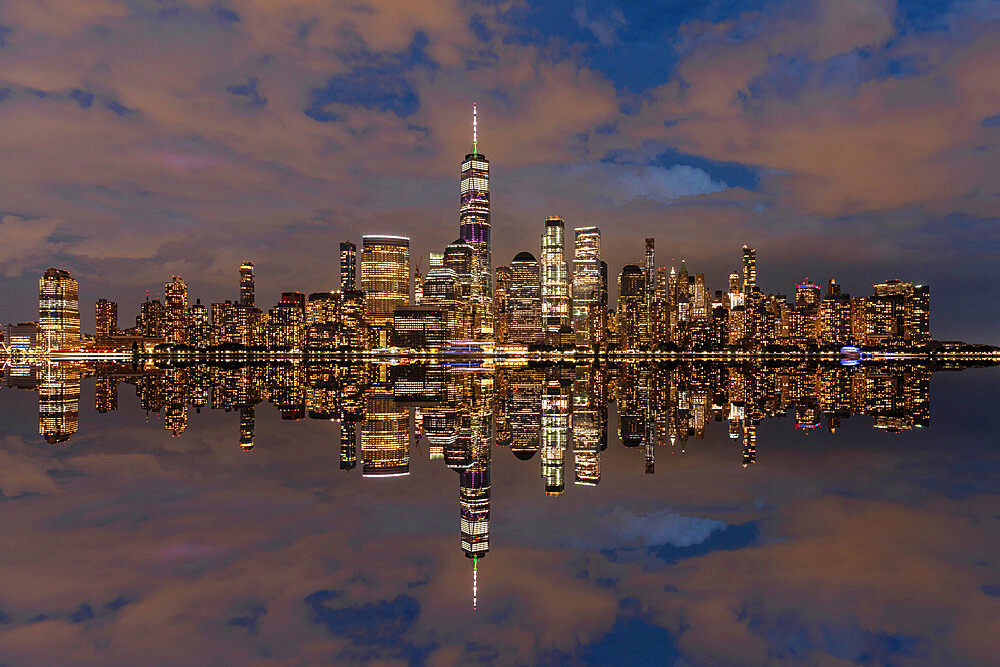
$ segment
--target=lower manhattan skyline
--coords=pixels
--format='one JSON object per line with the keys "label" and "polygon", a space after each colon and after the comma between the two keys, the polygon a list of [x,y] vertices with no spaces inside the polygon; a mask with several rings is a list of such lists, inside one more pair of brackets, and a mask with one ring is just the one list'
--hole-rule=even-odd
{"label": "lower manhattan skyline", "polygon": [[14,0],[0,3],[0,566],[0,665],[665,665],[1000,665],[1000,454],[993,417],[1000,400],[1000,8],[998,0],[424,0]]}
{"label": "lower manhattan skyline", "polygon": [[[657,263],[668,266],[686,259],[719,286],[734,268],[731,246],[748,242],[769,262],[761,282],[773,291],[809,276],[836,276],[852,294],[893,276],[935,286],[935,336],[996,344],[997,304],[988,279],[997,260],[995,170],[998,134],[995,81],[983,68],[997,47],[990,15],[965,2],[922,8],[919,3],[814,3],[668,9],[655,33],[642,27],[658,10],[582,5],[565,15],[548,5],[473,9],[436,3],[429,11],[337,8],[299,12],[294,3],[251,10],[198,3],[157,11],[94,3],[55,24],[28,7],[7,7],[0,16],[8,58],[0,107],[9,135],[3,182],[0,320],[21,322],[32,310],[32,285],[49,266],[69,270],[81,283],[83,304],[105,298],[126,304],[175,273],[206,303],[231,299],[230,268],[249,258],[256,263],[261,301],[274,304],[285,290],[335,290],[337,244],[357,232],[410,236],[413,264],[457,236],[456,171],[471,142],[470,102],[479,102],[479,146],[489,159],[493,267],[537,246],[537,225],[546,215],[560,215],[568,229],[596,225],[604,231],[603,254],[611,269],[643,261],[641,238],[657,237]],[[231,57],[199,68],[199,77],[177,77],[184,63],[201,57],[211,43]],[[714,24],[713,39],[691,40],[690,35]],[[94,328],[89,307],[82,313],[84,329]],[[37,49],[60,39],[43,58]],[[638,60],[623,68],[625,52]]]}

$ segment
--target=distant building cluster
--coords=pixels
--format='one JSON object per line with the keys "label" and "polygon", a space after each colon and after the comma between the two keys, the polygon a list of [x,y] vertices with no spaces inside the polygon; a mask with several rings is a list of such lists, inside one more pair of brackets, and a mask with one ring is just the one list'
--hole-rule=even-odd
{"label": "distant building cluster", "polygon": [[81,338],[77,282],[65,271],[50,268],[39,280],[39,322],[19,324],[8,336],[12,345],[64,349],[152,349],[245,349],[278,351],[365,350],[582,350],[586,351],[765,350],[853,345],[888,349],[921,347],[930,342],[930,287],[894,279],[875,285],[870,296],[850,297],[831,279],[825,292],[808,278],[796,286],[793,298],[762,292],[758,287],[756,249],[743,245],[741,271],[731,274],[725,290],[710,290],[703,273],[691,273],[683,260],[679,269],[657,266],[654,238],[646,238],[643,261],[624,266],[617,275],[617,305],[610,308],[608,264],[601,258],[601,229],[591,226],[568,229],[560,216],[545,217],[538,252],[519,252],[509,264],[492,268],[489,160],[479,151],[475,108],[473,149],[460,164],[459,237],[440,252],[430,252],[426,274],[411,266],[410,238],[390,235],[364,235],[360,249],[350,240],[340,244],[340,290],[331,292],[284,292],[277,304],[265,311],[256,304],[253,262],[244,262],[239,268],[239,299],[210,304],[190,303],[187,284],[177,275],[164,284],[163,298],[141,302],[134,326],[120,327],[118,303],[102,299],[97,302],[94,339]]}

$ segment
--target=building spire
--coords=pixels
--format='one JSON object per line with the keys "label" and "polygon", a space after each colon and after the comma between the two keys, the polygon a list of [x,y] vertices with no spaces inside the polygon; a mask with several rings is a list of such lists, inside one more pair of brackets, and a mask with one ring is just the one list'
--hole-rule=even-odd
{"label": "building spire", "polygon": [[473,107],[473,152],[474,154],[478,152],[477,147],[477,105],[474,100]]}
{"label": "building spire", "polygon": [[473,556],[473,562],[474,566],[473,571],[473,607],[474,611],[478,608],[478,589],[477,572],[478,554]]}

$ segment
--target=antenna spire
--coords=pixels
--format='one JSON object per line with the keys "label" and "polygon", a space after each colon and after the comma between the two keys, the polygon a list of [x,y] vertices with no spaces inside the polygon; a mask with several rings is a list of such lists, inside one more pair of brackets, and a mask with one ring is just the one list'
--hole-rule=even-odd
{"label": "antenna spire", "polygon": [[473,153],[478,153],[477,146],[477,105],[474,100],[473,107],[473,144],[474,148]]}

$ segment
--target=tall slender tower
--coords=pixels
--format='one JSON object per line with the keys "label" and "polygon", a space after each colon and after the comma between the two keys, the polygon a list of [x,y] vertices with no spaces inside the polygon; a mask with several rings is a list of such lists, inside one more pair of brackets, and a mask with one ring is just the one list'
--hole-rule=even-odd
{"label": "tall slender tower", "polygon": [[490,228],[489,162],[485,155],[478,152],[478,129],[477,106],[473,103],[473,151],[465,156],[461,168],[460,193],[460,238],[474,248],[473,284],[472,291],[474,316],[473,329],[474,336],[492,337],[493,331],[492,296],[492,274]]}
{"label": "tall slender tower", "polygon": [[250,307],[255,307],[254,266],[252,262],[248,260],[243,262],[240,268],[240,304]]}
{"label": "tall slender tower", "polygon": [[572,319],[577,345],[592,346],[595,341],[594,322],[599,309],[598,303],[600,295],[600,229],[596,227],[584,227],[575,229],[574,266],[572,285]]}
{"label": "tall slender tower", "polygon": [[745,295],[757,291],[757,285],[756,256],[756,250],[748,245],[744,244],[742,248],[743,264],[742,262],[743,280],[743,292]]}
{"label": "tall slender tower", "polygon": [[562,218],[555,216],[548,216],[545,220],[545,227],[541,237],[542,305],[542,318],[549,344],[557,342],[560,328],[570,324],[570,302],[568,284],[568,270],[564,255],[565,224]]}
{"label": "tall slender tower", "polygon": [[357,249],[355,243],[348,241],[340,242],[340,265],[341,287],[342,291],[357,289],[356,278],[356,269],[357,265],[356,258]]}

